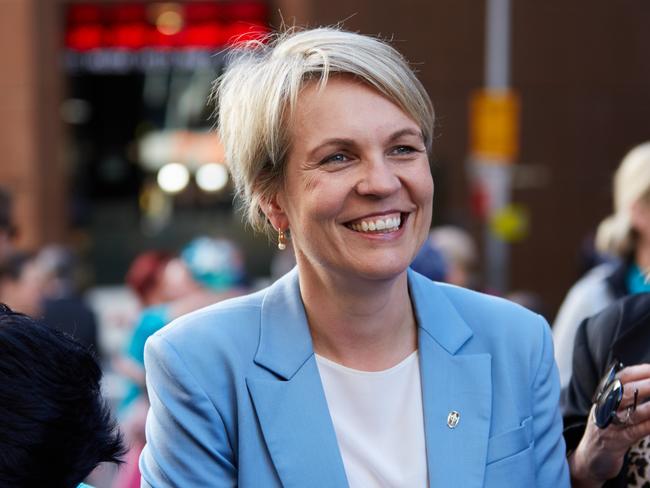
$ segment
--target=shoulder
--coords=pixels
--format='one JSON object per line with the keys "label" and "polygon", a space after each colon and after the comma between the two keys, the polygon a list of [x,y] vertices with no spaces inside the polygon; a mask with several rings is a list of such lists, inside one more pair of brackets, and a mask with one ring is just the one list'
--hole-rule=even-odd
{"label": "shoulder", "polygon": [[[555,365],[552,339],[549,325],[543,317],[519,305],[502,298],[448,285],[436,285],[453,305],[465,324],[471,331],[471,335],[457,352],[460,356],[490,355],[491,386],[494,398],[493,407],[495,412],[516,412],[520,419],[536,414],[536,409],[545,409],[549,412],[556,410],[559,394],[559,379]],[[495,420],[494,428],[500,422]],[[533,405],[536,398],[538,406]],[[540,395],[545,398],[540,401]]]}
{"label": "shoulder", "polygon": [[537,314],[515,303],[503,298],[445,284],[439,284],[440,289],[454,306],[467,325],[471,328],[473,333],[480,339],[514,342],[528,342],[535,339],[541,339],[542,334],[549,328],[544,318]]}
{"label": "shoulder", "polygon": [[630,295],[615,301],[600,312],[587,319],[582,326],[584,329],[587,340],[590,344],[595,342],[600,343],[604,342],[611,346],[611,344],[616,338],[625,334],[630,330],[642,325],[650,324],[650,293],[642,293],[638,294]]}
{"label": "shoulder", "polygon": [[152,335],[147,342],[147,350],[161,349],[163,344],[174,351],[176,356],[188,363],[207,360],[215,362],[224,361],[230,362],[239,359],[252,361],[258,343],[259,335],[260,312],[266,289],[254,294],[238,297],[220,302],[179,317]]}
{"label": "shoulder", "polygon": [[550,328],[544,318],[517,304],[501,298],[447,284],[433,282],[414,273],[413,284],[419,288],[415,293],[418,300],[424,303],[425,314],[421,314],[433,324],[424,325],[439,343],[452,353],[458,348],[458,352],[462,354],[489,353],[499,361],[513,362],[524,361],[530,364],[541,361],[542,352],[546,349],[552,351],[550,344]]}
{"label": "shoulder", "polygon": [[553,347],[549,325],[543,317],[519,305],[502,298],[449,285],[439,284],[439,288],[456,309],[462,320],[471,331],[471,336],[459,351],[460,354],[479,354],[486,353],[490,355],[493,373],[498,383],[502,381],[512,382],[521,386],[534,384],[539,373],[553,367]]}

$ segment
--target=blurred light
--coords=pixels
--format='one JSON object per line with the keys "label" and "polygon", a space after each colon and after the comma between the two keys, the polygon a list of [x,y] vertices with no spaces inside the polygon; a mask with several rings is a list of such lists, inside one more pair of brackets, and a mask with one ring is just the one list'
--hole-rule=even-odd
{"label": "blurred light", "polygon": [[184,165],[177,163],[168,163],[159,170],[157,177],[157,181],[162,190],[169,193],[177,193],[183,190],[188,184],[190,175],[188,170]]}
{"label": "blurred light", "polygon": [[146,24],[142,23],[127,23],[129,24],[117,25],[111,29],[107,29],[106,33],[105,42],[106,46],[112,46],[130,49],[139,49],[145,47],[148,42],[148,38],[149,30]]}
{"label": "blurred light", "polygon": [[183,26],[183,18],[177,6],[171,6],[161,11],[157,16],[155,22],[157,30],[165,35],[171,36],[179,33]]}
{"label": "blurred light", "polygon": [[186,28],[184,35],[184,46],[198,48],[214,48],[225,44],[227,40],[227,31],[225,30],[218,24],[202,23],[204,24],[191,25]]}
{"label": "blurred light", "polygon": [[207,192],[215,192],[224,188],[228,181],[228,171],[224,165],[215,163],[209,163],[201,166],[196,173],[196,181],[198,186],[203,190]]}
{"label": "blurred light", "polygon": [[98,24],[87,24],[71,27],[66,34],[66,46],[69,48],[80,51],[85,51],[102,47],[103,28]]}

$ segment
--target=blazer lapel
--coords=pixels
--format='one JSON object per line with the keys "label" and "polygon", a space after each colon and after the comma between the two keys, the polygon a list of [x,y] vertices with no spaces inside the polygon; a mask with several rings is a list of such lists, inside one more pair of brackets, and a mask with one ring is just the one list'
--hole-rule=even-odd
{"label": "blazer lapel", "polygon": [[344,468],[315,359],[310,335],[299,291],[298,276],[295,269],[269,289],[262,305],[260,342],[255,359],[256,363],[275,374],[276,378],[246,378],[247,386],[272,460],[284,487],[348,487]]}
{"label": "blazer lapel", "polygon": [[[436,284],[409,270],[409,286],[419,325],[419,343],[422,390],[429,482],[429,486],[446,486],[481,487],[483,483],[490,427],[492,398],[491,371],[491,356],[487,354],[455,354],[472,336],[472,332],[454,306]],[[454,426],[448,422],[451,411],[459,414],[458,423]],[[458,468],[462,459],[462,470]]]}

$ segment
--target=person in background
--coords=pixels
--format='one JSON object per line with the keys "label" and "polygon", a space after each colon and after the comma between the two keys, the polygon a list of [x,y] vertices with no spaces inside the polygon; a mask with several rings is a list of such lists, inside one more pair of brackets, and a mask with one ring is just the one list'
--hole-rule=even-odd
{"label": "person in background", "polygon": [[413,270],[434,281],[446,282],[448,273],[448,265],[442,253],[433,242],[431,239],[427,239],[410,265]]}
{"label": "person in background", "polygon": [[242,45],[215,86],[221,141],[250,225],[277,238],[279,251],[291,240],[298,265],[265,290],[217,304],[179,318],[149,338],[144,352],[151,409],[147,418],[147,442],[140,461],[143,487],[410,487],[477,487],[532,486],[565,488],[569,483],[558,401],[559,387],[548,324],[541,318],[505,300],[429,280],[408,268],[427,237],[432,217],[433,184],[430,167],[434,116],[430,98],[403,57],[388,42],[330,27],[274,34],[265,42],[255,40]]}
{"label": "person in background", "polygon": [[4,188],[0,187],[0,263],[14,251],[13,241],[14,241],[17,234],[17,230],[12,219],[12,200],[10,195]]}
{"label": "person in background", "polygon": [[118,463],[123,451],[122,441],[100,392],[101,370],[90,352],[67,335],[12,310],[0,303],[0,486],[15,488],[36,488],[47,487],[76,488],[100,462]]}
{"label": "person in background", "polygon": [[[144,328],[149,320],[155,321],[155,327],[159,324],[159,314],[155,313],[158,307],[179,297],[186,292],[181,283],[169,278],[173,271],[167,267],[176,256],[165,251],[151,250],[139,254],[132,262],[127,272],[125,279],[127,285],[135,294],[142,309],[133,330]],[[122,402],[121,411],[125,408],[140,395],[144,384],[144,373],[141,362],[137,359],[141,356],[135,349],[143,348],[144,341],[140,346],[134,345],[133,337],[130,338],[126,353],[115,358],[112,363],[114,370],[129,380],[126,394]]]}
{"label": "person in background", "polygon": [[125,279],[127,285],[135,294],[142,308],[145,308],[167,302],[174,297],[173,290],[171,290],[165,278],[165,274],[167,266],[171,260],[175,258],[173,254],[165,251],[151,250],[139,254],[132,262],[127,272]]}
{"label": "person in background", "polygon": [[[124,433],[129,450],[124,459],[124,464],[112,483],[115,488],[139,488],[140,473],[136,464],[144,442],[144,427],[148,405],[146,397],[142,395],[144,388],[144,373],[142,362],[138,360],[140,355],[132,337],[129,341],[126,351],[112,360],[113,369],[127,381],[126,392],[118,409],[121,428]],[[147,327],[148,321],[152,320],[158,327],[160,314],[150,312],[163,304],[179,296],[184,292],[178,282],[168,279],[168,266],[176,257],[167,251],[150,250],[139,254],[132,262],[127,272],[125,280],[127,285],[135,294],[142,308],[139,318],[134,326],[134,330]]]}
{"label": "person in background", "polygon": [[97,321],[94,313],[82,298],[81,291],[78,262],[72,251],[60,245],[49,245],[39,251],[35,258],[35,265],[39,268],[45,280],[43,292],[42,319],[47,325],[58,329],[69,334],[93,352],[99,361],[102,356],[98,341]]}
{"label": "person in background", "polygon": [[[650,292],[631,295],[615,301],[599,313],[585,320],[579,327],[576,335],[573,358],[573,372],[569,385],[562,393],[562,407],[565,426],[564,434],[569,454],[569,464],[574,487],[594,487],[621,488],[650,486],[650,403],[645,402],[650,396],[650,299]],[[620,404],[614,404],[611,411],[616,413],[616,418],[606,415],[607,384],[601,383],[601,378],[609,378],[610,384],[615,382],[609,371],[615,372],[622,385],[623,395]],[[596,419],[611,418],[612,422],[600,429],[595,423]],[[638,405],[634,408],[635,390]],[[605,392],[598,398],[599,391]]]}
{"label": "person in background", "polygon": [[449,225],[434,227],[429,234],[428,239],[433,247],[439,251],[442,255],[447,267],[444,281],[451,284],[473,289],[478,289],[478,285],[476,271],[478,256],[475,242],[469,233],[460,227]]}
{"label": "person in background", "polygon": [[19,251],[13,251],[0,262],[0,303],[4,303],[19,312],[35,317],[41,317],[43,310],[43,302],[46,277],[37,263],[34,255]]}
{"label": "person in background", "polygon": [[596,247],[598,251],[618,258],[618,262],[601,264],[590,271],[572,286],[564,300],[553,323],[553,335],[555,346],[555,357],[559,368],[562,388],[569,384],[572,368],[572,356],[577,328],[584,319],[597,313],[615,300],[630,294],[650,291],[650,284],[644,277],[644,272],[650,271],[650,141],[637,146],[627,153],[616,172],[613,182],[614,213],[602,221],[598,228],[596,236]]}
{"label": "person in background", "polygon": [[[206,237],[198,237],[183,248],[178,258],[169,259],[160,278],[157,282],[160,288],[156,300],[162,300],[144,309],[127,345],[126,356],[136,368],[131,368],[130,376],[141,394],[145,387],[144,354],[144,344],[149,337],[174,319],[184,314],[216,302],[239,295],[244,292],[245,274],[243,258],[241,253],[231,241],[225,239]],[[135,398],[127,398],[127,403]]]}
{"label": "person in background", "polygon": [[156,252],[145,253],[135,260],[127,275],[127,282],[136,291],[143,304],[149,304],[143,311],[128,343],[124,357],[116,361],[116,369],[129,379],[129,388],[126,396],[120,407],[123,428],[127,435],[131,449],[126,460],[127,465],[119,474],[114,483],[115,488],[140,487],[140,476],[137,461],[145,441],[145,419],[149,405],[145,390],[144,350],[146,339],[178,316],[219,301],[242,294],[244,290],[245,276],[243,256],[237,247],[229,240],[209,237],[198,237],[184,247],[177,258],[166,253]]}

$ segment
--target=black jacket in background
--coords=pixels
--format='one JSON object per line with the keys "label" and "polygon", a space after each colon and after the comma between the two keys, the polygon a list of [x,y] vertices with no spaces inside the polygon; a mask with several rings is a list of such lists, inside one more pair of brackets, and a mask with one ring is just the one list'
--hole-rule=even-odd
{"label": "black jacket in background", "polygon": [[[573,373],[570,383],[562,393],[562,409],[565,429],[564,434],[568,451],[576,448],[584,431],[592,403],[591,399],[601,378],[615,357],[626,366],[650,361],[650,292],[628,296],[615,302],[596,315],[584,320],[577,331],[573,357]],[[627,487],[625,476],[628,467],[626,462],[619,476],[607,482],[604,487]]]}

